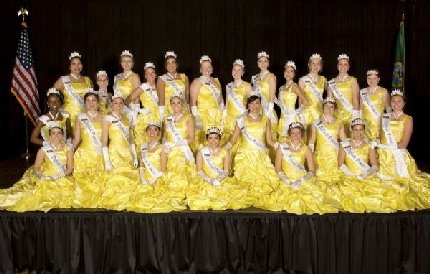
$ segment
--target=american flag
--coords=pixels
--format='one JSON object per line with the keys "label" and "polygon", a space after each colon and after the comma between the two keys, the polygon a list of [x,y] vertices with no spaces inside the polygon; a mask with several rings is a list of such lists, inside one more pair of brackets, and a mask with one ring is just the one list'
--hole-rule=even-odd
{"label": "american flag", "polygon": [[30,45],[29,37],[27,28],[23,26],[18,43],[16,61],[13,71],[12,84],[11,90],[23,108],[26,114],[35,125],[40,114],[39,102],[39,98],[37,86],[37,81],[33,66],[34,62]]}

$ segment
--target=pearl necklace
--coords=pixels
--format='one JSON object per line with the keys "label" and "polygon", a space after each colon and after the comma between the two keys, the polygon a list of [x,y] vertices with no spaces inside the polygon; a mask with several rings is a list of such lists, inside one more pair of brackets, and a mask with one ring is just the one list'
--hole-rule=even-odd
{"label": "pearl necklace", "polygon": [[324,122],[328,123],[329,124],[333,123],[334,121],[333,117],[327,118],[324,114],[323,117],[322,116]]}
{"label": "pearl necklace", "polygon": [[301,143],[300,143],[296,146],[292,143],[294,142],[290,142],[289,144],[290,148],[292,148],[293,151],[298,151],[300,148],[301,147]]}
{"label": "pearl necklace", "polygon": [[174,116],[175,123],[176,122],[178,121],[182,118],[183,114],[183,113],[181,113],[178,117]]}
{"label": "pearl necklace", "polygon": [[290,81],[285,84],[285,88],[283,89],[287,90],[291,87],[290,86],[294,83],[292,80]]}
{"label": "pearl necklace", "polygon": [[122,73],[122,77],[123,79],[127,79],[132,73],[132,71],[128,71],[128,72],[124,74],[124,72]]}
{"label": "pearl necklace", "polygon": [[51,144],[52,148],[56,151],[60,150],[60,149],[62,145],[62,143],[58,143],[60,144],[57,146],[55,146],[52,142]]}
{"label": "pearl necklace", "polygon": [[378,86],[371,88],[370,86],[369,89],[369,93],[372,94],[376,92],[378,90],[379,86]]}
{"label": "pearl necklace", "polygon": [[170,80],[173,80],[177,78],[177,72],[175,72],[175,76],[174,76],[168,72],[167,71],[167,75],[172,79]]}
{"label": "pearl necklace", "polygon": [[51,120],[57,120],[58,116],[59,116],[60,112],[57,112],[55,116],[49,111],[48,112],[49,117],[50,115]]}
{"label": "pearl necklace", "polygon": [[151,151],[160,143],[157,142],[152,143],[154,144],[149,143],[148,146],[148,150],[152,150]]}
{"label": "pearl necklace", "polygon": [[318,75],[315,77],[311,74],[309,72],[308,77],[310,77],[313,83],[317,83],[319,79],[319,75]]}
{"label": "pearl necklace", "polygon": [[201,81],[205,84],[210,84],[212,79],[210,78],[212,77],[201,76],[199,77]]}
{"label": "pearl necklace", "polygon": [[98,112],[94,113],[96,114],[90,114],[92,113],[88,112],[87,113],[91,118],[92,119],[94,120],[98,115]]}
{"label": "pearl necklace", "polygon": [[112,117],[113,116],[119,121],[123,120],[120,118],[122,118],[121,115],[117,115],[116,113],[112,113]]}
{"label": "pearl necklace", "polygon": [[81,75],[75,76],[75,75],[71,73],[70,75],[77,81],[79,81],[81,79]]}
{"label": "pearl necklace", "polygon": [[345,76],[342,76],[338,75],[338,78],[340,82],[344,82],[349,76],[347,73]]}
{"label": "pearl necklace", "polygon": [[247,114],[254,120],[258,119],[259,117],[260,119],[260,115],[258,113],[257,116],[254,116],[250,113]]}
{"label": "pearl necklace", "polygon": [[353,138],[352,140],[351,140],[353,144],[355,147],[359,147],[363,144],[363,140],[360,140],[357,144]]}
{"label": "pearl necklace", "polygon": [[218,153],[219,149],[217,146],[213,151],[211,148],[209,148],[211,155],[214,155]]}
{"label": "pearl necklace", "polygon": [[392,117],[396,120],[398,120],[403,113],[403,111],[399,112],[398,114],[396,114],[393,112],[391,113]]}
{"label": "pearl necklace", "polygon": [[259,79],[261,80],[270,72],[267,70],[263,71],[262,70],[259,74]]}

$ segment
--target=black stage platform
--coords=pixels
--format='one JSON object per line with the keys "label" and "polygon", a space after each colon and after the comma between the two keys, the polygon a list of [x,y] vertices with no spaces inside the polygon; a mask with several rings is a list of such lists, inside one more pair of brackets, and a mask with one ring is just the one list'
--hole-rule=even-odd
{"label": "black stage platform", "polygon": [[211,212],[178,212],[166,214],[145,214],[105,211],[63,211],[19,213],[0,212],[0,273],[10,273],[27,269],[45,273],[330,273],[369,273],[430,273],[430,211],[389,214],[334,214],[303,216],[254,210],[239,211]]}

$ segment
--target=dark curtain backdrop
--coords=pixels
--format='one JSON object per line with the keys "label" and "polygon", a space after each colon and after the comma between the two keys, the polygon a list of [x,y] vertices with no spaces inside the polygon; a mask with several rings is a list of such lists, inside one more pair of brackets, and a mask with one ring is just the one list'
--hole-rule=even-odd
{"label": "dark curtain backdrop", "polygon": [[25,123],[21,108],[9,90],[20,26],[16,14],[22,4],[30,10],[28,21],[43,110],[46,90],[62,75],[68,73],[68,55],[75,49],[83,55],[84,73],[94,80],[96,71],[106,69],[111,79],[119,72],[118,57],[122,50],[129,49],[136,58],[135,71],[141,74],[143,64],[149,60],[155,63],[159,74],[164,72],[162,61],[166,50],[173,50],[179,55],[180,71],[185,72],[191,79],[199,75],[199,57],[208,53],[214,62],[214,72],[225,86],[231,79],[231,64],[238,57],[245,61],[246,69],[245,80],[250,80],[250,76],[257,72],[256,53],[264,49],[270,54],[271,70],[276,74],[279,86],[284,83],[282,71],[286,60],[294,60],[298,67],[297,78],[307,73],[307,58],[313,53],[318,52],[324,57],[324,75],[329,79],[336,75],[336,56],[341,53],[346,53],[351,57],[352,65],[350,73],[358,78],[360,86],[365,86],[365,73],[367,69],[378,68],[382,76],[381,85],[390,89],[396,37],[403,11],[406,18],[406,60],[407,92],[409,99],[408,112],[414,116],[416,125],[410,149],[413,155],[420,161],[428,161],[425,151],[418,146],[426,145],[424,133],[426,109],[430,101],[430,95],[427,89],[427,64],[429,59],[430,0],[340,0],[325,1],[315,0],[178,0],[139,1],[135,0],[5,0],[0,2],[0,32],[2,41],[0,45],[0,101],[4,104],[0,109],[0,126],[4,131],[0,136],[1,159],[23,152],[25,147]]}

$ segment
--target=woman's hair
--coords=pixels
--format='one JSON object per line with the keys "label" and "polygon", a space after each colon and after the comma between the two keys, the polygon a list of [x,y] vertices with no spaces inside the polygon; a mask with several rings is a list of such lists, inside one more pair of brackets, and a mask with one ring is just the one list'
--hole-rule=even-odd
{"label": "woman's hair", "polygon": [[179,63],[178,58],[175,57],[171,55],[170,55],[166,57],[164,61],[164,66],[166,70],[167,68],[167,61],[172,58],[173,60],[174,58],[177,68],[179,68]]}
{"label": "woman's hair", "polygon": [[303,135],[304,137],[305,129],[301,123],[299,122],[294,122],[290,124],[288,128],[287,134],[290,136],[293,129],[298,128],[300,129],[302,137]]}
{"label": "woman's hair", "polygon": [[250,95],[252,96],[248,97],[246,104],[247,110],[249,105],[249,104],[257,100],[260,100],[261,103],[261,97],[256,95]]}
{"label": "woman's hair", "polygon": [[60,103],[62,106],[64,102],[64,96],[62,92],[58,90],[58,93],[49,93],[46,98],[47,103],[49,99],[49,97],[54,96],[56,96],[58,99],[59,97]]}
{"label": "woman's hair", "polygon": [[99,100],[99,95],[97,93],[93,92],[89,92],[85,93],[84,97],[84,101],[86,101],[87,97],[92,96],[94,96],[97,100],[98,102]]}
{"label": "woman's hair", "polygon": [[52,129],[56,128],[61,130],[61,134],[64,134],[64,129],[61,127],[52,127],[50,128],[49,129],[49,134],[51,134]]}

